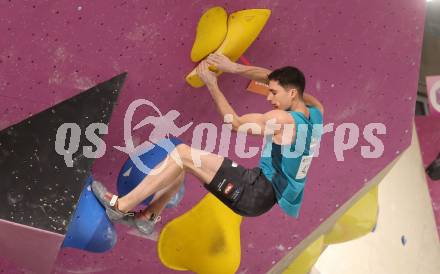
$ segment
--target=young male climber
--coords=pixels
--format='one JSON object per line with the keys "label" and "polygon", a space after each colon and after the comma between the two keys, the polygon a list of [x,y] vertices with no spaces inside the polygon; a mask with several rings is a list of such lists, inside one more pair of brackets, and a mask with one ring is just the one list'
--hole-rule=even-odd
{"label": "young male climber", "polygon": [[[313,155],[313,149],[319,142],[321,131],[313,129],[322,127],[323,117],[323,105],[311,95],[304,93],[305,77],[299,69],[292,67],[285,67],[272,71],[263,68],[243,65],[230,61],[226,56],[219,54],[212,54],[198,65],[197,73],[206,85],[220,114],[224,117],[228,114],[231,119],[233,130],[238,131],[244,130],[249,133],[267,137],[258,168],[248,169],[220,155],[200,151],[185,144],[178,144],[163,161],[152,170],[161,171],[145,177],[138,186],[125,196],[119,197],[110,192],[99,182],[93,182],[92,188],[98,199],[104,206],[110,220],[123,223],[136,228],[142,233],[149,234],[153,232],[155,223],[160,219],[159,215],[168,201],[178,190],[183,181],[186,172],[190,172],[198,178],[205,188],[236,213],[243,216],[258,216],[268,211],[277,203],[286,214],[297,218],[302,201],[307,172]],[[238,74],[251,79],[268,84],[270,91],[267,97],[274,109],[264,113],[252,113],[239,116],[230,105],[217,83],[217,75],[208,68],[213,65],[222,72]],[[130,212],[147,197],[154,193],[155,197],[148,207],[139,212]],[[201,162],[194,163],[191,155],[198,155]]]}

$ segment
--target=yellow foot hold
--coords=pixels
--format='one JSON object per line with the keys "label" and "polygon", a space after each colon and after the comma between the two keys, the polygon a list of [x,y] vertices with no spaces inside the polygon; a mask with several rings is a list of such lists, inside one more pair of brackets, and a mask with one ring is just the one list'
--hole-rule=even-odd
{"label": "yellow foot hold", "polygon": [[[271,13],[271,11],[267,9],[249,9],[240,11],[230,14],[228,20],[226,37],[223,42],[215,52],[220,53],[225,55],[235,62],[245,52],[258,36],[264,27]],[[186,81],[193,87],[202,87],[204,84],[197,74],[195,69],[186,77]]]}
{"label": "yellow foot hold", "polygon": [[221,7],[213,7],[208,10],[203,14],[198,23],[195,41],[191,53],[191,59],[193,62],[197,62],[201,60],[214,51],[219,48],[219,47],[224,40],[227,32],[227,14],[225,10]]}
{"label": "yellow foot hold", "polygon": [[326,245],[349,241],[365,235],[372,231],[376,224],[378,215],[378,186],[376,186],[366,194],[341,216],[330,231],[325,236],[324,241]]}
{"label": "yellow foot hold", "polygon": [[324,248],[324,242],[322,234],[320,237],[311,244],[300,254],[296,258],[287,268],[282,274],[305,274],[309,273],[311,269],[318,259]]}
{"label": "yellow foot hold", "polygon": [[175,270],[189,270],[198,273],[220,274],[235,273],[239,266],[241,257],[240,240],[240,226],[242,217],[236,214],[211,194],[207,194],[199,203],[186,213],[167,224],[163,229],[159,238],[158,245],[158,251],[159,257],[163,264],[168,267]]}

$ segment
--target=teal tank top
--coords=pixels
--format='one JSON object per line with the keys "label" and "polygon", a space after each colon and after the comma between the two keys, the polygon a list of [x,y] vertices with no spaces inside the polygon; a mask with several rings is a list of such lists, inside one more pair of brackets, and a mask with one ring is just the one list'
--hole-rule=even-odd
{"label": "teal tank top", "polygon": [[298,217],[304,194],[304,187],[307,177],[307,173],[312,161],[314,149],[319,144],[323,130],[323,115],[317,108],[308,106],[310,115],[308,120],[302,113],[298,112],[289,111],[295,121],[296,127],[295,126],[296,134],[295,140],[292,144],[284,145],[279,145],[272,142],[272,136],[267,136],[259,165],[263,173],[272,184],[274,189],[278,204],[284,212],[293,217]]}

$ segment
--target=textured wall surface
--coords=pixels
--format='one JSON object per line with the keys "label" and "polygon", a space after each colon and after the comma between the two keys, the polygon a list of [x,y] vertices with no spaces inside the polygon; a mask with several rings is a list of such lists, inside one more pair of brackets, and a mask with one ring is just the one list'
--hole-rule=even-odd
{"label": "textured wall surface", "polygon": [[[75,150],[75,141],[70,142],[68,146],[59,139],[58,146],[54,145],[58,136],[60,126],[66,123],[74,123],[79,126],[76,135],[72,129],[68,140],[72,140],[75,134],[78,140],[78,148],[92,145],[84,136],[88,126],[93,123],[102,123],[106,125],[111,118],[112,110],[116,102],[124,80],[127,74],[123,74],[108,81],[28,118],[19,123],[0,131],[0,177],[2,181],[0,188],[1,197],[0,202],[0,218],[21,224],[60,234],[65,234],[73,211],[81,193],[86,179],[96,159],[84,156],[83,148]],[[65,147],[71,148],[71,153],[66,153]],[[59,156],[61,151],[63,156]]]}
{"label": "textured wall surface", "polygon": [[35,273],[50,273],[59,253],[59,249],[64,239],[64,235],[59,234],[28,226],[7,221],[0,219],[0,273],[7,273],[14,272],[16,266],[25,269],[25,268],[30,269]]}
{"label": "textured wall surface", "polygon": [[[440,117],[432,116],[427,117],[423,117],[417,116],[415,119],[416,128],[419,139],[422,156],[423,163],[426,169],[437,157],[440,152]],[[440,182],[431,180],[429,176],[426,176],[428,187],[431,197],[432,202],[432,206],[436,220],[437,228],[440,237]]]}
{"label": "textured wall surface", "polygon": [[[264,273],[320,224],[410,144],[423,29],[425,0],[357,1],[231,1],[101,1],[89,2],[53,1],[28,2],[4,1],[0,5],[0,130],[124,71],[129,73],[113,115],[106,138],[107,153],[94,164],[94,176],[113,187],[119,170],[127,156],[112,147],[116,145],[123,146],[123,117],[128,106],[134,99],[143,98],[151,100],[164,114],[173,108],[181,113],[175,124],[182,126],[192,121],[196,124],[213,121],[220,129],[222,121],[206,90],[195,90],[186,85],[183,78],[194,66],[189,57],[198,20],[203,11],[215,5],[222,5],[230,12],[248,8],[270,8],[272,15],[260,36],[245,54],[253,64],[273,68],[285,65],[296,65],[304,71],[308,81],[306,89],[324,102],[326,123],[334,123],[335,129],[343,123],[356,123],[360,131],[359,143],[344,153],[344,161],[337,161],[334,151],[334,131],[324,135],[319,157],[313,161],[306,188],[303,208],[298,220],[285,216],[277,206],[263,217],[244,220],[242,226],[242,261],[239,273]],[[134,236],[121,227],[117,245],[110,253],[92,254],[74,250],[64,250],[60,252],[55,268],[55,273],[120,273],[125,272],[172,273],[160,264],[156,252],[156,242]],[[269,110],[271,106],[260,96],[244,91],[248,81],[233,75],[223,75],[218,83],[238,114]],[[384,145],[384,153],[379,158],[367,159],[361,156],[361,147],[370,145],[363,136],[363,127],[372,122],[386,125],[386,135],[378,135]],[[188,210],[206,193],[190,176],[185,197],[178,208],[164,212],[162,224]],[[259,158],[237,159],[232,141],[229,157],[249,167],[257,164]],[[138,142],[147,140],[152,127],[145,127],[132,133]],[[155,113],[145,107],[136,112],[133,123],[139,122],[146,115]],[[193,127],[180,137],[187,143],[191,143]],[[248,138],[248,146],[262,145],[260,138]],[[0,268],[8,272],[14,271],[10,263]]]}

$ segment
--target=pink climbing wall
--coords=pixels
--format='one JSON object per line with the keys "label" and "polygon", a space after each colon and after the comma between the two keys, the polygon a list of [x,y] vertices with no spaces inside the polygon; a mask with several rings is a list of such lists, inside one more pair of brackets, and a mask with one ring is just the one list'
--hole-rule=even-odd
{"label": "pink climbing wall", "polygon": [[[417,116],[415,119],[415,123],[419,140],[421,150],[422,154],[422,158],[425,168],[429,166],[436,158],[440,151],[440,117],[436,116],[422,117]],[[429,176],[426,176],[427,180],[428,188],[430,193],[432,205],[436,221],[437,226],[437,230],[440,237],[440,182],[431,180]]]}
{"label": "pink climbing wall", "polygon": [[[303,207],[298,220],[287,217],[277,207],[262,217],[244,220],[242,227],[242,260],[239,273],[264,273],[269,269],[406,148],[410,143],[424,21],[425,0],[317,1],[176,1],[131,1],[102,0],[98,1],[43,1],[37,2],[1,1],[0,9],[0,130],[124,71],[129,73],[112,118],[106,140],[107,152],[94,166],[94,176],[108,185],[114,185],[118,172],[126,156],[112,146],[123,146],[123,117],[128,106],[134,99],[143,98],[150,100],[164,113],[174,109],[182,113],[175,124],[213,122],[220,128],[222,120],[205,89],[194,90],[184,83],[184,77],[194,66],[189,57],[199,16],[208,8],[217,5],[223,6],[229,12],[250,8],[267,8],[272,10],[272,15],[260,36],[245,54],[251,63],[270,68],[291,65],[297,66],[305,72],[307,79],[307,90],[323,101],[326,109],[325,122],[333,124],[334,130],[324,135],[319,156],[312,164],[306,189]],[[54,273],[173,273],[162,266],[157,257],[155,241],[134,236],[120,226],[118,243],[112,251],[102,254],[93,254],[75,250],[61,250],[54,268]],[[223,75],[219,82],[221,89],[239,114],[268,110],[272,107],[260,96],[245,91],[248,81],[233,75]],[[361,154],[361,147],[370,145],[363,136],[363,130],[369,123],[382,123],[386,128],[386,134],[376,136],[383,142],[384,152],[379,158],[365,159]],[[206,192],[190,176],[185,197],[178,208],[164,212],[162,224],[190,209]],[[335,130],[344,123],[355,123],[359,128],[359,142],[337,158],[335,152],[340,146],[335,143]],[[237,159],[232,141],[229,156],[249,168],[256,165],[259,158]],[[132,132],[138,142],[147,140],[151,126]],[[133,123],[139,122],[146,115],[155,114],[145,107],[135,115]],[[181,138],[191,144],[193,126]],[[262,144],[258,138],[248,138],[248,146],[254,146]],[[0,263],[0,270],[11,271],[10,264]]]}
{"label": "pink climbing wall", "polygon": [[[6,221],[0,219],[0,273],[3,273],[5,269],[9,270],[5,273],[9,273],[13,270],[18,270],[17,267],[30,268],[36,273],[47,273],[52,270],[52,266],[56,260],[59,249],[64,239],[62,235],[27,226]],[[17,263],[14,266],[13,262]],[[38,252],[39,250],[45,252]]]}

